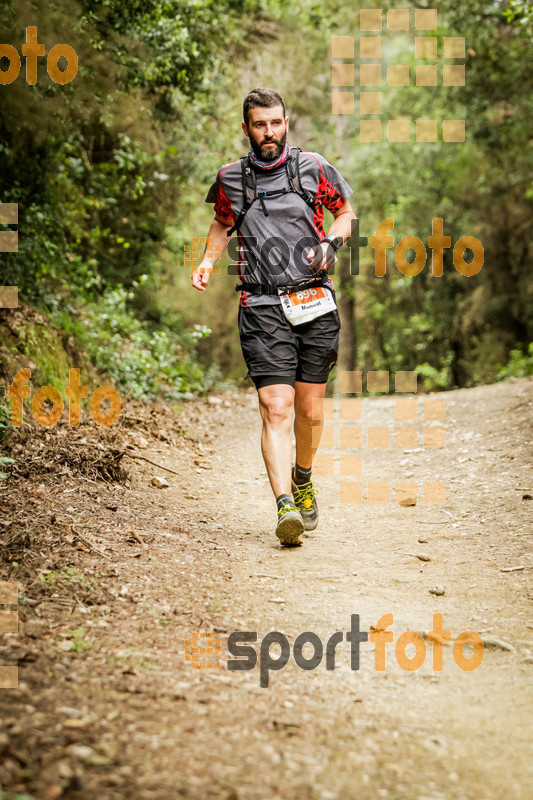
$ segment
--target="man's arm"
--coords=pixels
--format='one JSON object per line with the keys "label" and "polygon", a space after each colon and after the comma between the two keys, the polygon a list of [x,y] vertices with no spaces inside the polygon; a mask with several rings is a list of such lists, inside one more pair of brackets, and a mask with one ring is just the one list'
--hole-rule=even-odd
{"label": "man's arm", "polygon": [[210,226],[207,239],[211,247],[212,256],[207,257],[207,245],[200,265],[192,271],[192,286],[200,291],[205,291],[208,285],[209,277],[217,260],[220,258],[227,247],[231,237],[227,237],[227,229],[233,225],[233,220],[225,220],[216,214]]}
{"label": "man's arm", "polygon": [[[357,217],[349,201],[345,200],[343,204],[334,213],[334,220],[328,231],[328,236],[341,236],[345,242],[352,232],[351,221]],[[309,266],[313,268],[319,267],[326,270],[331,269],[338,260],[332,246],[328,246],[329,242],[324,242],[312,253],[307,256],[308,259],[312,259]]]}
{"label": "man's arm", "polygon": [[342,236],[345,242],[351,234],[351,220],[356,219],[356,215],[351,206],[349,201],[345,200],[343,204],[334,214],[334,220],[328,231],[328,235]]}

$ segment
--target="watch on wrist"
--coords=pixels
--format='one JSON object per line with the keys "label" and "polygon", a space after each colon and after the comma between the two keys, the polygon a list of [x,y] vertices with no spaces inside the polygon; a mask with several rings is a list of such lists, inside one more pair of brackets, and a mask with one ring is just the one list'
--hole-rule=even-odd
{"label": "watch on wrist", "polygon": [[327,235],[320,243],[326,242],[333,247],[334,251],[337,252],[344,243],[343,237],[338,235]]}

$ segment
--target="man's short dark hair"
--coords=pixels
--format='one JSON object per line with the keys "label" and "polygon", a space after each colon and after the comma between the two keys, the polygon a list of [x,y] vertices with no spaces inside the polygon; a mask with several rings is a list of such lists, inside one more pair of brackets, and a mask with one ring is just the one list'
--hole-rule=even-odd
{"label": "man's short dark hair", "polygon": [[248,118],[249,110],[255,107],[260,107],[271,108],[281,104],[283,110],[283,118],[285,118],[286,113],[284,101],[278,92],[269,88],[256,88],[249,93],[245,98],[243,104],[243,119],[246,125],[248,125]]}

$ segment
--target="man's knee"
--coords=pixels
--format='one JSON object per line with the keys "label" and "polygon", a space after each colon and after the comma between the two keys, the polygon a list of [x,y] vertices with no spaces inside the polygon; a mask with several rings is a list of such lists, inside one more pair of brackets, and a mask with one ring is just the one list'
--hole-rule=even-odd
{"label": "man's knee", "polygon": [[289,398],[276,396],[261,398],[260,402],[263,419],[271,424],[280,424],[292,418],[293,408],[293,401]]}
{"label": "man's knee", "polygon": [[297,383],[297,389],[295,395],[295,413],[298,423],[310,426],[315,425],[322,425],[324,413],[323,406],[324,402],[325,384],[302,383]]}
{"label": "man's knee", "polygon": [[318,425],[322,424],[321,403],[319,399],[318,403],[316,398],[306,398],[295,405],[295,413],[298,420],[309,425]]}

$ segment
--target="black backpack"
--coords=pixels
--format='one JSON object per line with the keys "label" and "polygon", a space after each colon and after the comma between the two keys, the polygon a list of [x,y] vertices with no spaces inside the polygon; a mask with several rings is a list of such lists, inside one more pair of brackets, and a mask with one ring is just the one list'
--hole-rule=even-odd
{"label": "black backpack", "polygon": [[226,232],[229,237],[234,231],[239,229],[247,212],[255,200],[259,200],[264,215],[269,216],[264,200],[267,197],[294,192],[300,195],[305,202],[314,209],[321,203],[319,197],[315,197],[302,186],[299,165],[299,154],[303,151],[298,147],[291,147],[285,163],[289,184],[281,189],[257,192],[257,174],[248,155],[241,157],[241,162],[244,202],[235,224]]}

